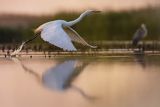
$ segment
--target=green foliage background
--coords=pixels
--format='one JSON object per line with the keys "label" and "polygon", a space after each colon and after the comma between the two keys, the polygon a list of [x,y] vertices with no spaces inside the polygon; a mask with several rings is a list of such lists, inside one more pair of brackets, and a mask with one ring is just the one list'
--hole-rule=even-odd
{"label": "green foliage background", "polygon": [[[134,33],[139,26],[143,23],[145,23],[147,27],[148,31],[148,36],[145,40],[159,40],[160,38],[159,36],[160,32],[160,8],[158,7],[148,7],[148,8],[137,10],[124,11],[114,12],[103,12],[100,14],[96,14],[89,16],[88,16],[83,20],[72,27],[82,36],[82,37],[88,41],[92,41],[119,40],[131,40]],[[40,16],[35,19],[28,27],[14,27],[16,28],[2,27],[0,29],[0,43],[18,43],[28,39],[34,36],[33,29],[46,22],[54,20],[60,19],[68,21],[73,20],[78,17],[81,13],[70,13],[62,12],[60,13],[52,16]],[[36,40],[36,43],[41,43],[43,42],[40,38]]]}

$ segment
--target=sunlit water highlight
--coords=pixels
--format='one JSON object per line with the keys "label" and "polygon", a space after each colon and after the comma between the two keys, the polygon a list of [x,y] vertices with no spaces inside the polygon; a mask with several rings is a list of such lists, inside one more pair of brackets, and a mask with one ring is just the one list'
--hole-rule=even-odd
{"label": "sunlit water highlight", "polygon": [[159,63],[160,65],[160,60],[159,56],[128,56],[126,57],[97,57],[61,58],[50,58],[52,59],[38,58],[38,57],[30,59],[26,58],[18,58],[20,59],[12,58],[1,58],[0,61],[0,101],[0,106],[3,107],[61,107],[159,107],[160,105],[159,98],[160,100],[160,70]]}

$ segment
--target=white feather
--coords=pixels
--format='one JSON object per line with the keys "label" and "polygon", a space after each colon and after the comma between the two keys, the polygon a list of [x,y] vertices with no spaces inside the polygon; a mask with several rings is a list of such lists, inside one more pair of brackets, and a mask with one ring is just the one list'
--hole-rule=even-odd
{"label": "white feather", "polygon": [[77,32],[70,27],[68,26],[66,26],[62,28],[64,29],[64,30],[68,35],[72,41],[76,42],[89,47],[93,48],[97,48],[97,46],[93,46],[87,43]]}
{"label": "white feather", "polygon": [[76,49],[73,45],[70,38],[64,30],[63,31],[62,24],[65,22],[61,20],[56,20],[58,21],[53,21],[49,23],[46,24],[43,28],[41,32],[41,38],[45,41],[46,41],[58,47],[63,49],[64,50],[72,51],[76,51]]}
{"label": "white feather", "polygon": [[[76,51],[76,49],[73,44],[72,41],[74,41],[90,47],[92,48],[96,48],[96,46],[92,46],[87,43],[84,39],[79,36],[77,32],[70,28],[72,26],[77,23],[81,21],[84,17],[93,13],[96,13],[100,11],[88,10],[83,13],[76,19],[72,21],[68,22],[64,21],[65,20],[60,20],[52,21],[45,23],[38,27],[35,31],[35,33],[39,33],[39,32],[41,33],[41,37],[43,40],[48,42],[58,47],[64,49],[62,50],[72,51]],[[69,30],[64,31],[63,27],[68,27]]]}

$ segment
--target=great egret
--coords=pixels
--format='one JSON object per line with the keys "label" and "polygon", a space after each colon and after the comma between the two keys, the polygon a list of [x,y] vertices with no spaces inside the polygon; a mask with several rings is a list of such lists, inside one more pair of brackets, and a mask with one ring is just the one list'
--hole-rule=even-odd
{"label": "great egret", "polygon": [[145,24],[141,24],[141,26],[136,32],[133,37],[132,41],[132,45],[135,46],[137,46],[138,42],[144,38],[145,37],[146,37],[148,32]]}
{"label": "great egret", "polygon": [[73,44],[72,45],[72,41],[88,46],[92,48],[96,48],[96,46],[93,46],[87,43],[76,31],[71,28],[71,26],[72,26],[79,22],[86,16],[91,14],[101,12],[99,11],[92,10],[88,10],[83,13],[76,19],[72,21],[66,22],[68,21],[61,20],[57,20],[48,22],[41,25],[35,30],[35,34],[36,36],[30,40],[26,41],[26,43],[30,42],[31,41],[37,37],[39,35],[41,35],[41,38],[45,41],[49,42],[51,44],[63,49],[64,50],[71,51],[75,51],[77,50]]}

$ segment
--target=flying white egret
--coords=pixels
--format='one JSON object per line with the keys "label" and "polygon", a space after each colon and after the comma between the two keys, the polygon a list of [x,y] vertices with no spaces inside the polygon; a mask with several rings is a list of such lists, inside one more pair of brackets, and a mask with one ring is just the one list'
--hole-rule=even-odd
{"label": "flying white egret", "polygon": [[41,25],[35,30],[35,37],[30,40],[26,41],[26,43],[30,42],[31,41],[37,37],[39,35],[41,35],[41,38],[45,41],[49,42],[51,44],[63,49],[63,50],[72,51],[76,51],[76,49],[72,42],[72,41],[88,46],[92,48],[96,48],[96,46],[92,46],[85,41],[76,31],[71,28],[71,26],[72,26],[79,22],[86,16],[91,14],[101,12],[99,11],[92,10],[88,10],[83,13],[76,19],[72,21],[66,22],[68,21],[61,20],[57,20],[48,22]]}
{"label": "flying white egret", "polygon": [[132,41],[132,45],[135,46],[137,46],[138,42],[144,38],[145,37],[146,37],[148,32],[146,27],[145,24],[141,24],[141,26],[136,32],[133,37]]}

